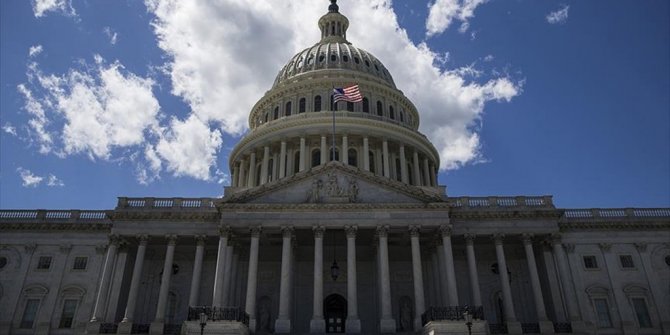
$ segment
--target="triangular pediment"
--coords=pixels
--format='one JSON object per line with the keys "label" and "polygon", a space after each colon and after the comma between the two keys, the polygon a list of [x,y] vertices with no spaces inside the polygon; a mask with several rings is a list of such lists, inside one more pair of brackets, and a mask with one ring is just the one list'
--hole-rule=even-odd
{"label": "triangular pediment", "polygon": [[316,167],[281,180],[265,184],[261,186],[236,192],[223,198],[223,202],[230,203],[281,204],[320,203],[421,203],[438,202],[443,200],[442,195],[431,189],[407,185],[390,179],[378,176],[366,171],[337,162],[331,162],[323,166]]}

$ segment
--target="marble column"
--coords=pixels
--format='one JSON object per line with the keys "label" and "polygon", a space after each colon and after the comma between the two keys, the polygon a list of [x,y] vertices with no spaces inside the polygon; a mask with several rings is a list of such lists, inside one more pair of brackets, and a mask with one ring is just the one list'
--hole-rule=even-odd
{"label": "marble column", "polygon": [[342,137],[342,145],[341,162],[346,165],[348,165],[348,137],[345,133]]}
{"label": "marble column", "polygon": [[382,156],[383,162],[383,176],[389,178],[391,177],[390,168],[389,152],[388,147],[388,141],[385,139],[383,139],[382,146],[382,151],[383,158]]}
{"label": "marble column", "polygon": [[234,251],[233,252],[232,260],[231,265],[231,277],[230,284],[227,289],[228,293],[228,302],[229,306],[239,306],[238,291],[239,293],[238,286],[239,260],[239,246],[236,242],[232,247]]}
{"label": "marble column", "polygon": [[245,311],[249,316],[249,328],[251,332],[255,332],[256,328],[256,300],[257,278],[258,261],[259,243],[259,239],[261,231],[261,226],[250,228],[251,235],[248,270],[246,296]]}
{"label": "marble column", "polygon": [[118,332],[120,334],[130,334],[131,332],[138,292],[139,291],[141,276],[142,278],[143,264],[146,251],[146,247],[148,243],[148,235],[139,235],[138,238],[139,242],[132,275],[124,317],[119,325]]}
{"label": "marble column", "polygon": [[505,318],[509,334],[520,334],[522,333],[520,321],[518,323],[515,313],[512,298],[511,290],[503,245],[504,234],[495,234],[492,236],[494,241],[501,286],[502,287],[503,303]]}
{"label": "marble column", "polygon": [[235,164],[233,169],[233,173],[231,177],[232,187],[238,187],[238,180],[240,171],[239,166],[239,164]]}
{"label": "marble column", "polygon": [[[109,243],[105,259],[100,285],[94,307],[93,316],[90,322],[94,324],[98,324],[103,321],[105,307],[107,304],[108,292],[114,265],[120,241],[119,235],[109,235]],[[98,328],[94,330],[98,333]]]}
{"label": "marble column", "polygon": [[429,169],[430,185],[434,187],[437,186],[437,180],[435,171],[435,167],[431,162]]}
{"label": "marble column", "polygon": [[368,137],[364,137],[363,140],[363,169],[366,171],[370,171],[369,149],[369,142]]}
{"label": "marble column", "polygon": [[408,172],[407,168],[407,164],[404,145],[401,142],[399,150],[400,162],[401,182],[406,183],[404,184],[409,184]]}
{"label": "marble column", "polygon": [[474,241],[475,237],[476,239],[476,234],[465,234],[466,246],[466,250],[468,266],[472,300],[475,307],[482,306],[481,292],[478,277],[477,265],[475,256]]}
{"label": "marble column", "polygon": [[306,141],[305,137],[301,137],[300,140],[300,144],[299,163],[299,171],[301,172],[305,170],[306,154]]}
{"label": "marble column", "polygon": [[231,231],[230,227],[223,227],[219,229],[219,235],[220,233],[218,248],[213,291],[212,306],[215,307],[222,307],[222,303],[223,293],[222,295],[225,270],[225,263],[228,240],[230,236]]}
{"label": "marble column", "polygon": [[428,158],[424,158],[423,163],[424,184],[424,186],[432,186],[430,183],[430,182],[429,163]]}
{"label": "marble column", "polygon": [[415,307],[414,330],[418,332],[422,329],[421,315],[425,312],[425,306],[424,287],[422,266],[420,244],[419,237],[420,239],[420,227],[417,225],[413,225],[409,227],[411,247],[414,289]]}
{"label": "marble column", "polygon": [[447,271],[446,266],[445,255],[443,246],[441,238],[437,241],[437,245],[436,252],[438,261],[439,273],[439,282],[441,294],[441,300],[442,306],[450,306],[449,301],[448,286],[446,285]]}
{"label": "marble column", "polygon": [[568,264],[567,257],[562,245],[560,235],[553,234],[551,240],[554,256],[558,265],[561,284],[563,291],[563,297],[566,303],[567,310],[571,324],[574,332],[584,328],[581,319],[581,314],[579,310],[576,293],[571,275],[571,270]]}
{"label": "marble column", "polygon": [[163,330],[165,321],[165,316],[171,278],[175,247],[177,239],[177,235],[166,235],[167,245],[165,258],[161,280],[155,318],[150,327],[150,334],[163,334]]}
{"label": "marble column", "polygon": [[313,226],[314,238],[314,273],[313,275],[314,279],[313,302],[313,315],[310,324],[310,333],[325,333],[325,322],[323,312],[323,236],[326,229],[322,226]]}
{"label": "marble column", "polygon": [[239,187],[244,187],[245,185],[244,180],[245,182],[245,169],[246,161],[245,159],[241,159],[240,162],[239,167],[240,165],[238,178],[237,185]]}
{"label": "marble column", "polygon": [[529,270],[529,272],[535,305],[536,313],[540,328],[542,334],[551,334],[554,332],[553,323],[548,320],[544,303],[540,281],[533,249],[532,241],[533,235],[531,234],[522,234],[522,240],[524,247]]}
{"label": "marble column", "polygon": [[453,228],[451,224],[445,224],[440,226],[440,230],[442,237],[442,242],[445,259],[446,281],[448,293],[448,299],[449,306],[459,306],[458,292],[456,280],[452,246],[451,240],[451,236]]}
{"label": "marble column", "polygon": [[419,158],[418,153],[415,149],[413,152],[413,175],[414,185],[419,186],[421,186],[421,180],[420,175],[421,173],[419,163]]}
{"label": "marble column", "polygon": [[357,226],[353,225],[348,225],[344,227],[346,235],[347,241],[347,310],[348,314],[346,320],[346,333],[361,333],[361,326],[358,314],[357,293],[356,243]]}
{"label": "marble column", "polygon": [[326,136],[322,135],[321,137],[320,148],[320,164],[324,166],[327,162],[328,152],[327,144],[327,140]]}
{"label": "marble column", "polygon": [[195,235],[196,243],[196,251],[194,261],[193,271],[191,283],[191,287],[189,295],[189,306],[198,306],[198,299],[200,291],[200,282],[202,271],[202,266],[204,255],[204,250],[206,238],[206,235]]}
{"label": "marble column", "polygon": [[382,306],[381,304],[382,315],[379,328],[381,333],[395,333],[396,329],[395,321],[392,317],[391,301],[390,280],[388,250],[388,236],[389,226],[378,226],[377,231],[379,242],[380,265],[381,273],[381,290]]}
{"label": "marble column", "polygon": [[251,152],[249,162],[248,181],[247,185],[248,187],[252,187],[256,186],[256,154],[255,152]]}
{"label": "marble column", "polygon": [[286,165],[287,147],[287,142],[282,140],[280,146],[279,168],[279,177],[280,179],[285,177],[286,175]]}
{"label": "marble column", "polygon": [[433,279],[433,288],[432,305],[435,307],[446,305],[442,301],[442,295],[440,273],[440,263],[438,257],[437,246],[431,243],[430,249],[431,255],[431,267]]}
{"label": "marble column", "polygon": [[261,169],[261,177],[260,175],[261,180],[259,181],[259,185],[262,185],[268,182],[268,168],[270,156],[270,147],[266,145],[265,147],[264,145],[264,151]]}
{"label": "marble column", "polygon": [[232,234],[229,237],[225,253],[225,261],[223,281],[221,293],[222,293],[221,303],[223,307],[232,307],[232,304],[230,303],[229,288],[231,280],[232,270],[232,259],[234,250],[232,244],[233,237]]}
{"label": "marble column", "polygon": [[290,289],[291,285],[290,280],[290,264],[292,248],[291,243],[293,227],[289,226],[285,226],[281,228],[282,234],[282,256],[280,282],[279,309],[278,315],[275,324],[275,333],[291,333],[291,321],[289,317],[289,311]]}

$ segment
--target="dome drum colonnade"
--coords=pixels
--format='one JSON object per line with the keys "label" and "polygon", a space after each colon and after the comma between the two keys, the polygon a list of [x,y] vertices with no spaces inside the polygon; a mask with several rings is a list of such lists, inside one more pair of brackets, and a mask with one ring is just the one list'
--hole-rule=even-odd
{"label": "dome drum colonnade", "polygon": [[[272,88],[253,108],[249,118],[250,131],[236,146],[230,154],[230,167],[233,189],[245,190],[287,177],[334,160],[413,186],[437,187],[437,171],[439,167],[439,155],[434,147],[423,134],[418,132],[419,116],[415,106],[396,87],[386,68],[373,55],[351,45],[345,38],[349,21],[332,6],[319,22],[323,39],[314,46],[297,53],[279,73]],[[332,104],[332,89],[358,83],[363,99],[361,103],[340,102]],[[332,154],[333,120],[335,124],[335,155]]]}

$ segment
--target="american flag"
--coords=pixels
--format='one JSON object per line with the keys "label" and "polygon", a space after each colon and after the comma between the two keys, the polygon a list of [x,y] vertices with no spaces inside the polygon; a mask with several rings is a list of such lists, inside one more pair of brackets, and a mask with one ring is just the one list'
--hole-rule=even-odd
{"label": "american flag", "polygon": [[342,88],[333,88],[333,100],[335,103],[339,101],[358,102],[362,102],[362,96],[360,92],[357,84],[346,87]]}

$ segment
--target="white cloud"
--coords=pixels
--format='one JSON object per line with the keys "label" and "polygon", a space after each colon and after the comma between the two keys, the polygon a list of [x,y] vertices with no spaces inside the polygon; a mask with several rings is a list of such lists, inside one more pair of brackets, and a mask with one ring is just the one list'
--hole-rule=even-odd
{"label": "white cloud", "polygon": [[76,16],[76,12],[72,5],[71,0],[32,0],[32,4],[33,10],[35,17],[40,17],[44,16],[48,12],[59,12],[67,16]]}
{"label": "white cloud", "polygon": [[568,18],[569,5],[563,5],[561,8],[546,15],[546,19],[548,23],[553,24],[557,24],[564,23]]}
{"label": "white cloud", "polygon": [[43,51],[43,49],[42,45],[38,45],[34,46],[31,46],[29,49],[29,57],[33,57],[38,55],[39,54]]}
{"label": "white cloud", "polygon": [[49,122],[42,104],[39,100],[35,98],[30,90],[23,84],[19,84],[17,87],[18,91],[24,96],[25,102],[24,109],[33,117],[27,122],[32,136],[39,145],[39,153],[46,154],[52,151],[53,143],[52,134],[47,129]]}
{"label": "white cloud", "polygon": [[494,56],[490,54],[489,54],[482,59],[486,62],[490,62],[494,60]]}
{"label": "white cloud", "polygon": [[474,16],[474,12],[477,7],[489,1],[487,0],[434,0],[436,1],[429,5],[429,14],[426,23],[426,33],[428,37],[443,33],[456,19],[462,23],[459,28],[459,32],[463,33],[467,31],[470,25],[469,20]]}
{"label": "white cloud", "polygon": [[118,33],[114,31],[109,27],[105,27],[104,26],[103,31],[105,34],[110,40],[110,44],[114,45],[117,43]]}
{"label": "white cloud", "polygon": [[30,170],[20,167],[16,169],[22,180],[22,186],[27,187],[37,187],[42,181],[43,179],[44,178],[33,174]]}
{"label": "white cloud", "polygon": [[51,174],[49,174],[47,180],[47,185],[51,187],[61,187],[65,186],[64,182],[56,177],[55,175]]}
{"label": "white cloud", "polygon": [[16,128],[15,128],[11,123],[7,122],[2,126],[3,131],[4,131],[9,134],[14,136],[18,136]]}
{"label": "white cloud", "polygon": [[[168,169],[176,175],[190,175],[202,179],[214,165],[216,150],[220,145],[221,137],[216,127],[231,135],[239,135],[245,131],[247,118],[252,106],[271,86],[276,74],[291,56],[319,40],[318,18],[326,12],[327,3],[308,0],[284,2],[241,0],[202,1],[144,0],[150,12],[156,16],[153,24],[161,47],[170,57],[167,68],[173,84],[173,93],[183,98],[191,107],[192,113],[184,122],[174,119],[156,149],[160,157],[168,163]],[[442,159],[441,169],[454,169],[466,163],[481,160],[480,141],[477,131],[485,105],[490,101],[508,101],[520,93],[520,86],[505,76],[479,82],[464,78],[463,71],[475,74],[478,69],[440,69],[447,57],[432,51],[427,44],[414,44],[400,26],[389,1],[381,0],[356,1],[344,0],[338,2],[341,12],[350,18],[348,40],[373,53],[388,67],[400,89],[416,104],[421,116],[421,129],[436,146]],[[449,22],[444,21],[445,15],[433,14],[435,21],[432,32],[443,31],[454,18],[464,23],[473,16],[475,8],[486,1],[480,0],[438,1],[430,8],[449,14]],[[200,150],[199,156],[194,155],[192,150]]]}

